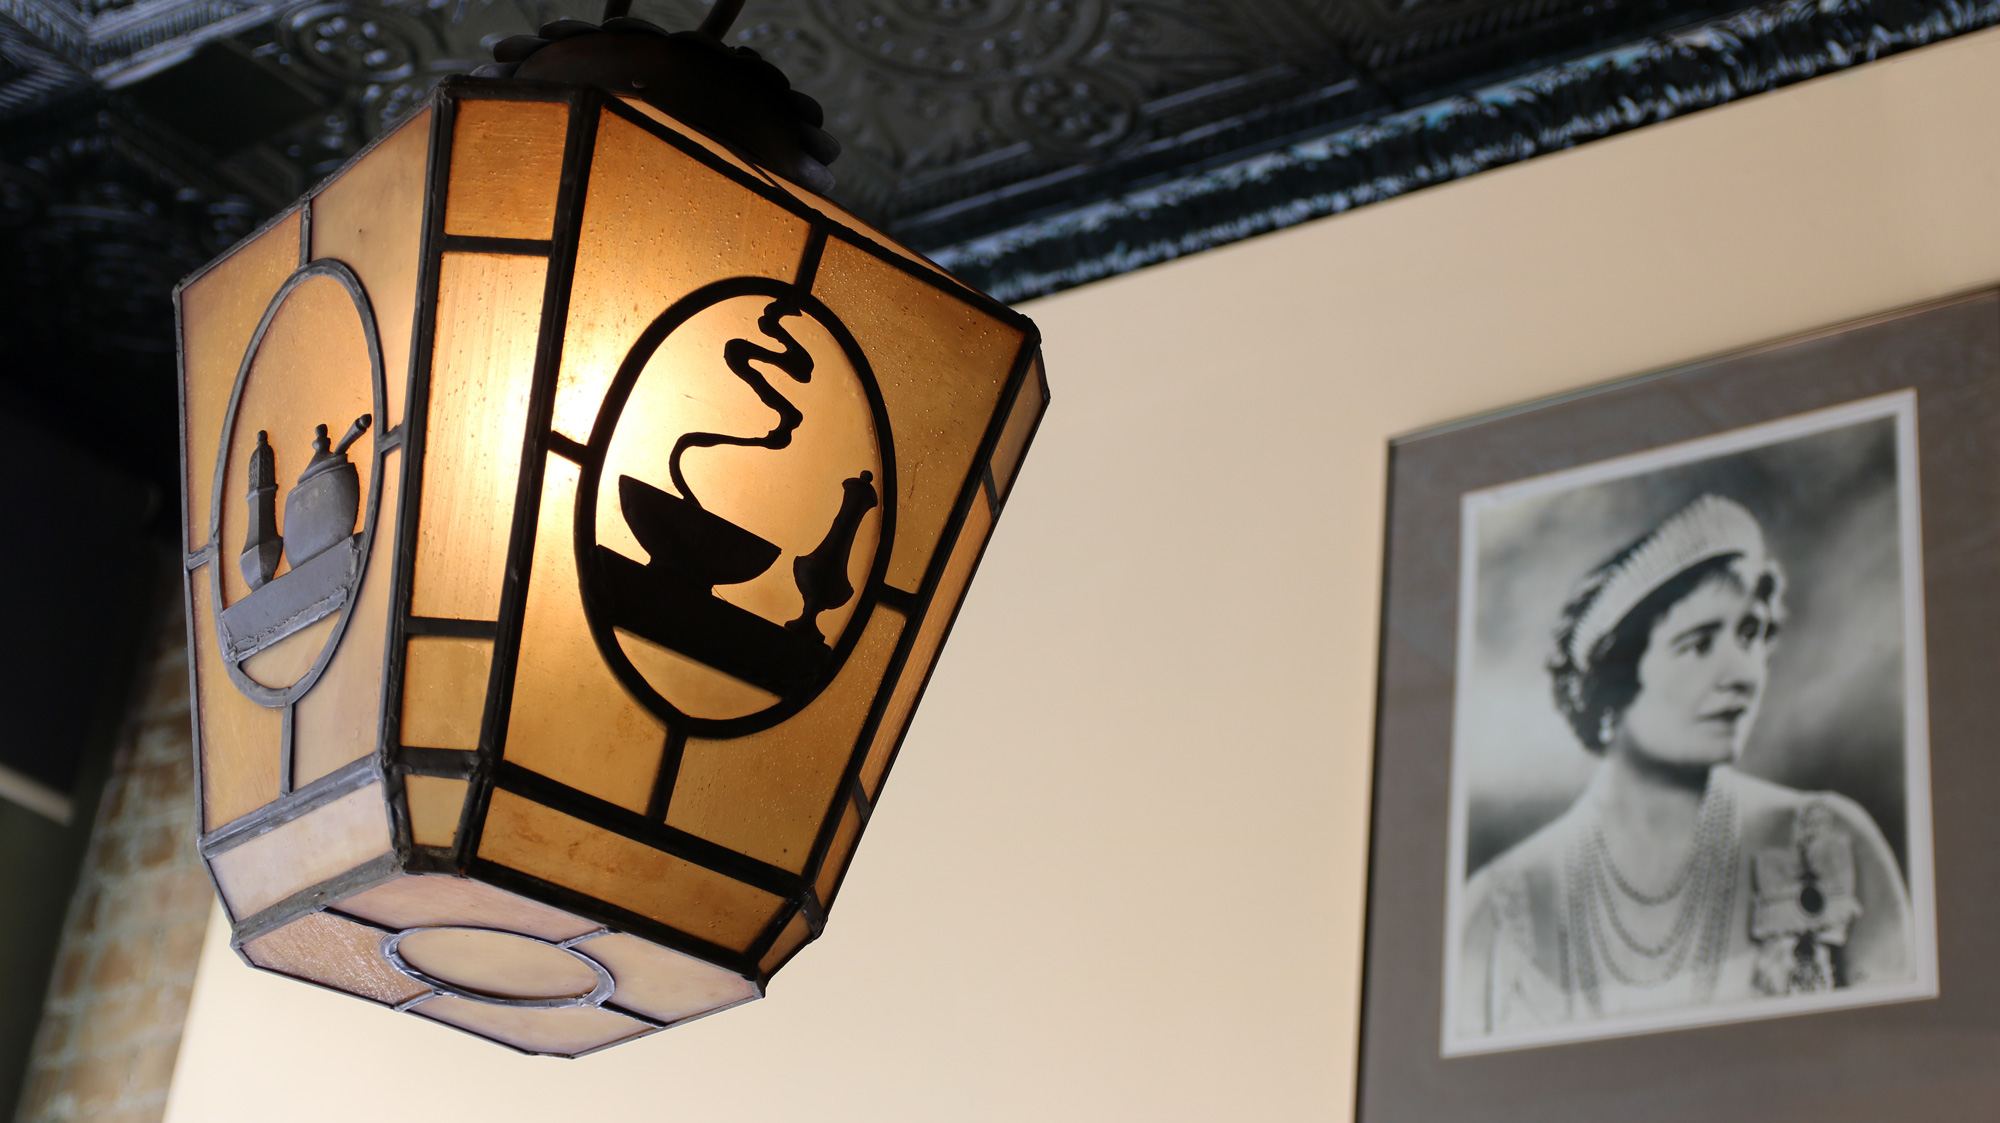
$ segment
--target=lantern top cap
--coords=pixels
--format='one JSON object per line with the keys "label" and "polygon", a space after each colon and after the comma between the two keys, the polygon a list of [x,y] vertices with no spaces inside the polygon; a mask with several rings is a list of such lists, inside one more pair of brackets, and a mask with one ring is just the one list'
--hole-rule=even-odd
{"label": "lantern top cap", "polygon": [[820,194],[831,190],[835,181],[828,167],[840,154],[840,144],[821,128],[825,115],[817,100],[792,88],[784,73],[749,46],[730,46],[722,41],[743,0],[717,0],[699,29],[676,32],[627,15],[630,0],[610,0],[602,24],[566,18],[543,25],[535,35],[516,35],[493,46],[495,62],[474,69],[474,77],[524,79],[599,86],[619,96],[637,98],[712,137],[744,151],[762,165]]}

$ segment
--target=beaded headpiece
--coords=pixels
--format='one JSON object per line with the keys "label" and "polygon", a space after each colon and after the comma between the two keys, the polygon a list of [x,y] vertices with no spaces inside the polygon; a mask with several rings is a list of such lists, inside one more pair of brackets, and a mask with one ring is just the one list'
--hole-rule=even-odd
{"label": "beaded headpiece", "polygon": [[1723,556],[1740,555],[1750,572],[1761,573],[1776,569],[1767,557],[1761,528],[1749,511],[1735,501],[1707,493],[1672,515],[1604,574],[1596,594],[1568,632],[1564,653],[1575,667],[1585,667],[1596,644],[1655,589],[1696,564]]}

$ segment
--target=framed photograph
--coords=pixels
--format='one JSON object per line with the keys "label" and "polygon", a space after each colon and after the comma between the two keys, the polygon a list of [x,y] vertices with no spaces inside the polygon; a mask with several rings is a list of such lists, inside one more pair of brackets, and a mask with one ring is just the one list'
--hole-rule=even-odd
{"label": "framed photograph", "polygon": [[1393,443],[1358,1119],[1363,1123],[1535,1120],[1987,1119],[2000,1095],[2000,907],[2000,760],[1991,731],[2000,707],[2000,355],[2000,297],[1986,292],[1412,435]]}

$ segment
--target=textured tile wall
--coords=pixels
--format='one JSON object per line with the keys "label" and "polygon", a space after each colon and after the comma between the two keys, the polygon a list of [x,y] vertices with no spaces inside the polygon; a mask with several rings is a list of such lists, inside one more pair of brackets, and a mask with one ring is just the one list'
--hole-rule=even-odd
{"label": "textured tile wall", "polygon": [[79,887],[72,900],[16,1123],[156,1123],[163,1115],[210,906],[211,890],[198,858],[184,626],[177,606],[149,669],[138,713],[123,735],[101,803]]}

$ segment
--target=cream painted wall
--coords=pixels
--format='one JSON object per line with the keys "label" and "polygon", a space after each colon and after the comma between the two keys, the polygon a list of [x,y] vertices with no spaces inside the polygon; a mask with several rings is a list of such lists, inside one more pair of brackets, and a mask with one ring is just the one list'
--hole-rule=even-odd
{"label": "cream painted wall", "polygon": [[1996,281],[2000,269],[2000,33],[1990,32],[1035,303],[1057,399],[825,937],[778,977],[767,1001],[577,1063],[520,1058],[457,1034],[242,968],[212,924],[168,1115],[171,1123],[633,1120],[1342,1120],[1350,1113],[1386,438],[1433,423]]}

